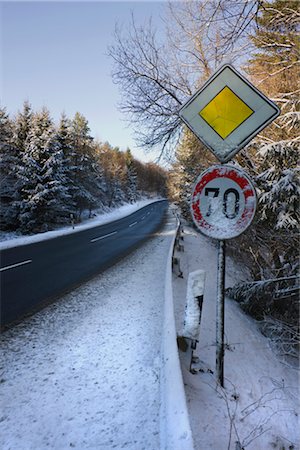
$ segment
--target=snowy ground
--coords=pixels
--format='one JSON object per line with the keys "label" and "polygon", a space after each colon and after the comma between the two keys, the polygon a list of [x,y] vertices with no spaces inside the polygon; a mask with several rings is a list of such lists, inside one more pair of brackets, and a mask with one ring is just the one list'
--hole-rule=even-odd
{"label": "snowy ground", "polygon": [[1,377],[0,449],[5,450],[42,450],[50,448],[60,450],[71,448],[86,449],[104,449],[157,450],[160,446],[160,422],[159,417],[160,399],[159,369],[163,319],[165,278],[168,253],[175,227],[175,218],[169,213],[169,221],[157,235],[117,265],[65,296],[55,303],[18,326],[4,333],[1,338],[2,354],[0,366]]}
{"label": "snowy ground", "polygon": [[[245,450],[267,450],[271,449],[290,450],[299,449],[299,373],[278,360],[269,347],[268,341],[259,331],[255,322],[243,313],[235,302],[226,298],[225,329],[227,348],[225,358],[225,389],[217,387],[215,375],[215,329],[217,248],[206,238],[195,232],[192,228],[184,227],[184,252],[177,252],[184,278],[173,277],[173,284],[176,320],[179,335],[183,327],[186,287],[188,273],[203,268],[206,272],[206,280],[199,343],[195,353],[199,356],[201,372],[193,375],[184,366],[185,354],[180,352],[191,424],[194,440],[195,450],[237,450],[236,441],[240,442]],[[245,274],[227,257],[226,282],[227,287],[244,278]]]}
{"label": "snowy ground", "polygon": [[159,198],[154,198],[152,199],[144,199],[132,204],[126,204],[118,208],[106,208],[105,212],[100,212],[90,219],[86,218],[79,224],[74,224],[74,230],[72,225],[61,227],[56,230],[46,232],[28,236],[21,235],[20,233],[14,232],[6,232],[0,231],[0,250],[17,246],[46,240],[60,236],[78,232],[120,219],[133,213],[144,206],[159,200]]}

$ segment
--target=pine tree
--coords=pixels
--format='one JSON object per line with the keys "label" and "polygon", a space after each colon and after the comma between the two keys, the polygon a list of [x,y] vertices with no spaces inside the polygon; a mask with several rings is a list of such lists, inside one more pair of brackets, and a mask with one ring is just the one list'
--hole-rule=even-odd
{"label": "pine tree", "polygon": [[66,190],[68,195],[67,195],[65,207],[69,216],[76,217],[76,207],[75,194],[77,193],[78,189],[75,183],[77,170],[76,163],[75,145],[71,128],[71,122],[64,113],[61,116],[57,131],[56,132],[56,139],[57,151],[61,151],[61,169],[63,172],[63,185]]}
{"label": "pine tree", "polygon": [[71,121],[63,113],[57,128],[55,126],[46,107],[38,113],[33,113],[28,102],[25,101],[23,109],[12,122],[3,108],[0,112],[0,155],[1,183],[0,188],[1,204],[0,220],[2,229],[19,230],[25,233],[30,233],[48,230],[59,224],[69,223],[71,214],[79,220],[83,210],[88,210],[91,216],[93,209],[108,206],[117,206],[128,200],[134,202],[138,197],[141,186],[148,192],[164,190],[166,175],[163,170],[154,164],[142,164],[134,159],[129,149],[125,153],[116,148],[112,148],[108,143],[102,144],[94,143],[90,133],[87,120],[78,112]]}
{"label": "pine tree", "polygon": [[13,136],[14,144],[21,154],[25,152],[27,145],[27,140],[32,124],[33,114],[31,106],[28,101],[24,101],[23,108],[22,112],[18,112],[18,113],[14,121]]}
{"label": "pine tree", "polygon": [[289,143],[281,144],[280,142],[264,145],[260,151],[261,155],[265,157],[264,163],[262,165],[263,172],[256,177],[261,191],[260,200],[261,221],[266,222],[266,226],[271,224],[275,229],[284,229],[297,230],[300,218],[299,211],[300,186],[299,171],[297,164],[299,149],[294,143]]}
{"label": "pine tree", "polygon": [[274,141],[290,140],[298,137],[299,125],[299,87],[298,83],[299,71],[298,67],[299,61],[299,53],[300,43],[298,31],[300,18],[300,13],[299,4],[294,1],[286,1],[276,0],[272,2],[262,2],[261,12],[258,17],[258,28],[252,38],[254,44],[257,50],[254,55],[250,60],[250,65],[248,70],[254,81],[265,93],[276,101],[281,108],[281,115],[276,121],[275,126],[268,127],[262,135],[267,139],[271,134]]}
{"label": "pine tree", "polygon": [[260,168],[260,175],[256,178],[262,194],[260,199],[262,214],[261,219],[276,229],[296,229],[299,218],[297,199],[299,198],[299,175],[297,170],[299,145],[298,139],[300,120],[298,86],[299,39],[297,32],[300,16],[300,12],[297,2],[276,0],[272,2],[263,2],[261,12],[258,18],[258,28],[252,39],[258,51],[250,62],[250,72],[263,90],[280,104],[282,110],[279,119],[260,136],[259,153],[261,157]]}
{"label": "pine tree", "polygon": [[93,178],[95,161],[93,157],[93,150],[92,143],[93,139],[90,135],[90,130],[88,124],[88,122],[83,115],[77,112],[74,117],[71,123],[71,129],[74,148],[73,165],[74,163],[74,183],[75,189],[73,193],[73,198],[76,204],[78,215],[78,220],[81,220],[81,214],[86,208],[90,211],[97,206],[97,198],[92,194],[94,181]]}
{"label": "pine tree", "polygon": [[48,110],[44,108],[40,113],[35,114],[32,127],[28,135],[26,151],[23,158],[24,166],[24,177],[26,182],[22,190],[23,195],[23,199],[20,216],[22,231],[29,232],[45,231],[52,227],[53,223],[61,223],[62,219],[66,214],[64,207],[68,195],[64,183],[64,176],[62,164],[62,159],[63,155],[57,144],[54,127]]}
{"label": "pine tree", "polygon": [[134,161],[133,157],[129,148],[128,147],[125,153],[126,172],[127,180],[127,196],[130,203],[134,203],[137,199],[137,174],[136,170],[134,166]]}
{"label": "pine tree", "polygon": [[110,207],[118,205],[123,203],[126,199],[126,182],[124,183],[124,173],[126,173],[126,166],[125,162],[124,155],[119,149],[118,147],[113,148],[108,142],[106,142],[100,146],[99,151],[99,156],[105,179],[106,188],[106,192],[107,206]]}
{"label": "pine tree", "polygon": [[1,204],[0,211],[0,225],[2,230],[13,230],[17,228],[18,224],[18,218],[20,202],[19,190],[20,188],[20,178],[21,162],[19,156],[18,150],[14,144],[13,139],[13,124],[10,120],[4,108],[0,108],[0,172],[1,176],[0,187],[0,200]]}
{"label": "pine tree", "polygon": [[82,178],[82,183],[84,187],[90,196],[88,202],[89,217],[91,217],[93,209],[97,208],[101,208],[106,202],[106,196],[107,190],[106,181],[104,175],[104,171],[101,165],[101,162],[95,145],[92,142],[89,147],[89,151],[88,156],[85,163],[84,170]]}

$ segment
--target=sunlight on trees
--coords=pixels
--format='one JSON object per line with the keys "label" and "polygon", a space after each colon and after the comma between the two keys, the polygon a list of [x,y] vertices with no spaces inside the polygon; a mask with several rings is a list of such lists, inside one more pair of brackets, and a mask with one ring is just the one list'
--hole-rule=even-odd
{"label": "sunlight on trees", "polygon": [[106,208],[117,206],[127,202],[132,202],[149,195],[165,195],[166,175],[165,171],[155,164],[150,166],[135,160],[129,149],[125,152],[112,147],[108,143],[94,142],[86,118],[77,111],[73,119],[69,119],[63,114],[58,125],[54,124],[49,112],[46,108],[36,113],[32,111],[29,103],[25,101],[23,109],[14,119],[9,119],[4,108],[0,109],[0,165],[1,173],[0,196],[1,201],[0,218],[1,229],[26,233],[46,231],[63,224],[69,224],[72,216],[78,223],[81,219],[84,211],[88,211],[91,218],[93,211],[104,212]]}

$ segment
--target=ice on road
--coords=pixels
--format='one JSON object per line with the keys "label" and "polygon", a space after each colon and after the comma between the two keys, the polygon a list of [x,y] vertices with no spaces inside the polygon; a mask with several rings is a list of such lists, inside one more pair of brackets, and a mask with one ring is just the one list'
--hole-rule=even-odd
{"label": "ice on road", "polygon": [[0,446],[2,450],[53,449],[104,449],[159,450],[160,406],[159,372],[164,300],[164,285],[168,252],[175,227],[175,219],[170,214],[164,228],[137,250],[112,268],[96,277],[18,326],[4,333],[1,337],[2,352],[1,363],[1,381]]}

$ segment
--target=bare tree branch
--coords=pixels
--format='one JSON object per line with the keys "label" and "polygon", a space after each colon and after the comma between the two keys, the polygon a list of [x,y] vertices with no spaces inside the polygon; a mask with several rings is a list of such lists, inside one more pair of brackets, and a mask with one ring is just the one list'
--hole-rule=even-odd
{"label": "bare tree branch", "polygon": [[138,144],[146,149],[159,146],[163,154],[178,142],[182,125],[178,112],[182,104],[222,61],[238,57],[238,47],[242,46],[245,53],[247,31],[255,19],[259,4],[258,0],[205,0],[201,1],[185,1],[181,3],[169,2],[169,14],[166,24],[167,35],[165,44],[160,42],[152,24],[151,19],[144,27],[138,26],[133,16],[127,29],[116,26],[115,35],[115,43],[107,50],[114,62],[112,75],[114,83],[119,85],[122,97],[119,109],[124,113],[126,120],[134,125]]}

